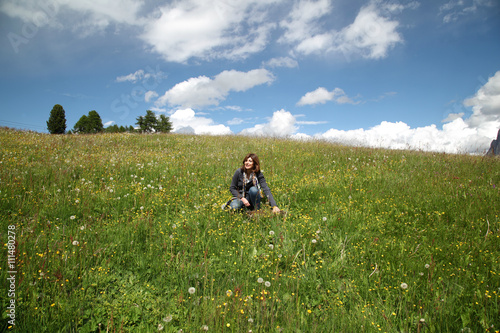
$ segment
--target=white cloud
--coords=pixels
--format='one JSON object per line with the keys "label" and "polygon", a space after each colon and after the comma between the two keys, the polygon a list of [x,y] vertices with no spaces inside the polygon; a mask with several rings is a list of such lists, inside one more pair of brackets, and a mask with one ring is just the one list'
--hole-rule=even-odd
{"label": "white cloud", "polygon": [[352,24],[346,27],[336,35],[335,42],[336,44],[335,49],[347,56],[354,54],[358,54],[365,58],[378,59],[386,57],[388,50],[404,40],[396,30],[400,23],[382,15],[382,10],[389,14],[402,8],[398,6],[382,5],[380,3],[372,1],[370,4],[362,8]]}
{"label": "white cloud", "polygon": [[173,132],[177,133],[221,135],[233,134],[229,127],[219,124],[215,124],[213,120],[208,118],[196,116],[195,112],[192,109],[188,108],[186,109],[180,109],[174,112],[169,118],[172,123],[173,128]]}
{"label": "white cloud", "polygon": [[350,98],[349,98],[341,88],[335,88],[334,90],[330,91],[323,87],[320,87],[315,90],[311,92],[306,93],[299,101],[297,105],[301,106],[305,105],[324,104],[330,101],[334,101],[339,104],[347,104],[345,103],[354,104],[358,104]]}
{"label": "white cloud", "polygon": [[442,123],[446,123],[451,122],[459,118],[461,118],[463,117],[465,113],[461,112],[462,113],[450,113],[446,118],[442,120]]}
{"label": "white cloud", "polygon": [[227,122],[228,125],[238,125],[243,123],[244,121],[243,119],[239,118],[234,118],[228,121]]}
{"label": "white cloud", "polygon": [[439,7],[439,15],[443,16],[443,23],[450,23],[459,21],[461,19],[469,17],[473,15],[478,15],[478,10],[483,8],[487,10],[492,7],[499,5],[493,0],[452,0]]}
{"label": "white cloud", "polygon": [[240,134],[242,135],[257,136],[280,137],[289,137],[295,133],[297,129],[296,124],[296,118],[289,112],[282,109],[274,112],[272,117],[268,123],[258,124],[251,128],[243,130]]}
{"label": "white cloud", "polygon": [[317,125],[329,123],[326,121],[297,121],[296,123],[299,125]]}
{"label": "white cloud", "polygon": [[149,102],[153,99],[157,97],[158,97],[158,93],[154,91],[147,91],[145,94],[145,102]]}
{"label": "white cloud", "polygon": [[104,128],[105,126],[105,128],[114,124],[116,123],[113,121],[107,121],[109,122],[105,122],[103,125]]}
{"label": "white cloud", "polygon": [[193,57],[209,60],[219,58],[244,58],[251,54],[261,51],[267,44],[269,35],[275,24],[264,21],[269,3],[263,0],[243,1],[235,1],[217,0],[213,1],[199,0],[185,0],[171,3],[160,8],[157,15],[149,18],[142,39],[151,46],[154,51],[160,54],[168,61],[185,62]]}
{"label": "white cloud", "polygon": [[140,69],[133,73],[126,75],[117,77],[116,80],[116,82],[132,82],[134,83],[138,81],[143,79],[145,74],[144,71],[145,70]]}
{"label": "white cloud", "polygon": [[221,72],[212,79],[205,76],[201,76],[178,83],[157,100],[157,105],[162,106],[168,104],[173,106],[176,105],[186,107],[199,107],[213,105],[217,105],[226,98],[230,92],[242,92],[261,84],[270,83],[274,80],[272,73],[265,69],[257,69],[247,72],[242,72],[233,70]]}
{"label": "white cloud", "polygon": [[298,67],[298,63],[296,60],[289,57],[280,57],[276,58],[273,58],[265,62],[264,61],[264,66],[275,68],[273,67],[282,67],[293,68]]}
{"label": "white cloud", "polygon": [[160,70],[158,66],[155,70],[149,67],[146,68],[146,70],[140,69],[133,73],[126,75],[120,76],[116,78],[116,82],[120,83],[124,82],[128,82],[137,83],[138,81],[142,82],[144,86],[148,86],[157,85],[162,79],[166,77],[165,73]]}
{"label": "white cloud", "polygon": [[407,149],[429,151],[452,153],[482,153],[485,148],[489,145],[488,139],[483,137],[474,129],[467,126],[463,119],[459,118],[449,123],[444,125],[442,130],[438,129],[435,125],[426,126],[412,129],[406,124],[402,122],[390,123],[392,122],[384,122],[367,130],[361,129],[344,131],[342,130],[331,129],[324,133],[315,136],[314,138],[347,145],[393,149]]}
{"label": "white cloud", "polygon": [[236,106],[234,105],[232,106],[225,106],[224,109],[225,109],[238,112],[242,112],[243,110],[240,106]]}
{"label": "white cloud", "polygon": [[464,101],[464,105],[467,106],[472,107],[473,114],[466,121],[469,127],[478,129],[484,136],[490,136],[495,134],[500,127],[500,71],[497,71],[477,92],[474,96]]}
{"label": "white cloud", "polygon": [[280,22],[280,27],[284,29],[284,33],[278,41],[281,42],[291,44],[298,44],[313,38],[321,31],[321,27],[319,23],[319,20],[331,11],[330,0],[311,1],[301,0],[296,2],[292,10],[286,18]]}
{"label": "white cloud", "polygon": [[358,55],[371,59],[378,59],[386,57],[389,50],[399,43],[403,43],[403,39],[397,30],[399,22],[390,17],[407,8],[415,8],[416,4],[412,2],[406,6],[372,0],[368,5],[361,8],[353,23],[339,31],[325,29],[320,20],[330,13],[332,8],[328,0],[311,1],[301,0],[294,7],[286,19],[281,21],[280,25],[285,31],[279,42],[286,43],[294,46],[295,51],[306,55],[315,53],[336,52],[340,53],[347,57]]}
{"label": "white cloud", "polygon": [[68,27],[73,30],[77,30],[86,35],[102,30],[112,24],[138,25],[142,24],[138,14],[143,5],[143,1],[135,0],[105,0],[101,1],[97,0],[78,1],[70,0],[51,0],[47,1],[29,0],[4,0],[0,5],[0,11],[12,17],[18,18],[39,28],[47,25],[59,28]]}

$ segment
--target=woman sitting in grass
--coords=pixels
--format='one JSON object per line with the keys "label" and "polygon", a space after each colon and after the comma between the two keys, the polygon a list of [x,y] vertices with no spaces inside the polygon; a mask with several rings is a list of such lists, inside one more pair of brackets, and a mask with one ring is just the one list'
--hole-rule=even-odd
{"label": "woman sitting in grass", "polygon": [[279,213],[280,209],[278,208],[264,177],[264,176],[260,170],[259,158],[254,153],[249,153],[244,157],[242,167],[235,171],[230,187],[230,191],[233,196],[230,206],[233,209],[238,210],[244,208],[251,210],[260,210],[261,192],[261,189],[268,199],[274,213]]}

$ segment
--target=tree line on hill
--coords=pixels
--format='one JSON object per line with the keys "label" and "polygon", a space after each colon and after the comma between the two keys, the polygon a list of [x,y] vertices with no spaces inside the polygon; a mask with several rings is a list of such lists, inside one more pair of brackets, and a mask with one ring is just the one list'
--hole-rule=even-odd
{"label": "tree line on hill", "polygon": [[119,133],[123,132],[152,133],[169,133],[172,129],[172,124],[167,116],[164,115],[156,116],[153,111],[149,110],[146,111],[146,115],[137,117],[136,121],[137,129],[130,125],[126,127],[122,126],[114,125],[104,128],[101,118],[97,111],[93,110],[88,113],[88,115],[84,115],[78,120],[73,129],[66,132],[66,122],[65,109],[59,104],[55,104],[50,113],[49,119],[47,122],[47,128],[50,134],[81,134],[104,133]]}

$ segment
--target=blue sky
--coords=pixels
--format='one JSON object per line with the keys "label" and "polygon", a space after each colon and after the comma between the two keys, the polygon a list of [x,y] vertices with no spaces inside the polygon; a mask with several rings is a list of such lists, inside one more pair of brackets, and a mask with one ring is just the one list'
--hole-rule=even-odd
{"label": "blue sky", "polygon": [[154,1],[150,0],[81,1],[71,0],[3,0],[0,4],[1,54],[2,74],[0,78],[0,125],[46,132],[46,123],[53,105],[61,104],[66,111],[67,129],[71,129],[81,116],[94,109],[99,113],[105,125],[135,125],[136,118],[150,110],[169,116],[177,133],[259,135],[323,140],[361,146],[416,149],[454,153],[480,153],[488,149],[500,126],[500,3],[495,0],[393,1],[321,0],[213,0]]}

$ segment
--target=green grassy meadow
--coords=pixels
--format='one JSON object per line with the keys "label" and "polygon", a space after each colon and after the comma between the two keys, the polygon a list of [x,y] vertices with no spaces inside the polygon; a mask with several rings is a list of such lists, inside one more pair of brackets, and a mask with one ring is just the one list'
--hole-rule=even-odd
{"label": "green grassy meadow", "polygon": [[[2,315],[0,330],[23,332],[443,332],[500,332],[500,159],[477,156],[346,147],[318,141],[305,142],[235,136],[211,136],[112,134],[80,136],[60,136],[8,130],[0,129],[0,233],[3,246],[0,266]],[[228,185],[247,152],[255,152],[278,205],[287,214],[273,215],[267,207],[263,214],[254,216],[223,211],[220,206],[231,198]],[[9,253],[15,255],[15,297],[9,297],[10,276]],[[8,307],[15,298],[15,325],[11,325]]]}

